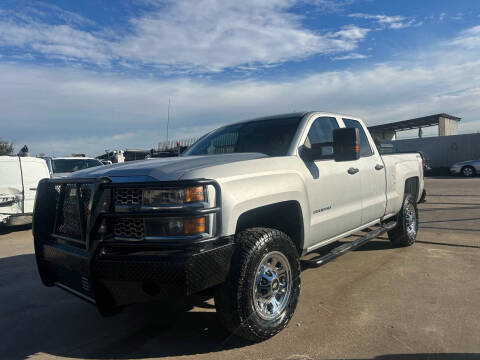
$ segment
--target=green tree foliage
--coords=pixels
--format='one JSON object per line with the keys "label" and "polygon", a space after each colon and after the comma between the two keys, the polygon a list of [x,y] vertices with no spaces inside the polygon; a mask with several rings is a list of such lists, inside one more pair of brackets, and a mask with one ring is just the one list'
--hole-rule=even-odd
{"label": "green tree foliage", "polygon": [[8,143],[7,141],[3,141],[0,137],[0,156],[3,155],[9,155],[13,154],[13,149],[14,151],[13,144],[14,143]]}

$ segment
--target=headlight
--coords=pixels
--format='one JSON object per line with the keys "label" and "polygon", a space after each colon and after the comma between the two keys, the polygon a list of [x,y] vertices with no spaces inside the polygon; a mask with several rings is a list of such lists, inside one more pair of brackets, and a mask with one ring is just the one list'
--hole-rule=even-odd
{"label": "headlight", "polygon": [[205,190],[204,186],[197,186],[193,187],[190,187],[178,189],[161,189],[143,190],[143,205],[147,205],[151,206],[169,204],[180,204],[196,202],[201,202],[206,201]]}

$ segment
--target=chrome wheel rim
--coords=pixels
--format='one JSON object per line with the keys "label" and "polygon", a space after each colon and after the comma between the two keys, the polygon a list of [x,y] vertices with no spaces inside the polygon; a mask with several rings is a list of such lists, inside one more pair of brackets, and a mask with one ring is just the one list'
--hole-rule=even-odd
{"label": "chrome wheel rim", "polygon": [[463,169],[463,174],[466,176],[472,176],[473,172],[471,168],[467,167]]}
{"label": "chrome wheel rim", "polygon": [[405,208],[405,213],[406,229],[408,234],[410,238],[414,239],[416,237],[417,229],[417,218],[414,206],[413,205],[409,203]]}
{"label": "chrome wheel rim", "polygon": [[253,302],[255,312],[264,320],[275,320],[281,316],[287,305],[290,297],[292,285],[291,268],[287,258],[280,252],[275,251],[267,254],[263,257],[255,273],[255,282],[253,288]]}

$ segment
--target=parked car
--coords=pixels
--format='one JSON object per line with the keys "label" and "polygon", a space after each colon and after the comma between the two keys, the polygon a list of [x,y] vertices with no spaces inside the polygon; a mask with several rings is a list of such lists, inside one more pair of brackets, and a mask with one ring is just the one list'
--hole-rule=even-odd
{"label": "parked car", "polygon": [[99,167],[76,172],[67,178],[41,181],[34,214],[34,242],[39,273],[45,286],[58,286],[96,305],[102,314],[114,314],[127,304],[157,300],[166,296],[189,295],[212,290],[219,317],[227,329],[249,340],[260,341],[271,337],[286,327],[295,310],[300,292],[300,258],[338,240],[364,229],[378,226],[354,241],[338,246],[326,254],[302,261],[305,266],[320,266],[386,232],[394,246],[410,246],[416,241],[418,226],[417,203],[425,187],[420,154],[379,154],[366,127],[360,119],[331,113],[307,112],[255,119],[222,127],[207,134],[178,157]]}
{"label": "parked car", "polygon": [[460,162],[453,164],[450,168],[450,173],[454,175],[458,175],[460,174],[465,177],[471,177],[475,176],[480,173],[480,160],[469,160],[471,161],[466,161]]}
{"label": "parked car", "polygon": [[4,156],[0,156],[0,225],[21,225],[31,223],[35,197],[38,183],[41,179],[50,177],[47,165],[44,160],[32,157]]}
{"label": "parked car", "polygon": [[81,157],[55,157],[51,159],[51,165],[53,173],[53,178],[60,178],[65,177],[69,175],[73,172],[89,168],[103,165],[102,162],[97,159],[93,158]]}

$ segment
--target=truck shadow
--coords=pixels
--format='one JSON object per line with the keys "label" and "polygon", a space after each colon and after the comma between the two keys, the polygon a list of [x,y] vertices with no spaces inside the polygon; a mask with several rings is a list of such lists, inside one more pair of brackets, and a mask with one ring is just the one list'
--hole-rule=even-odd
{"label": "truck shadow", "polygon": [[[128,307],[119,315],[107,318],[102,317],[94,307],[57,288],[47,288],[42,285],[37,273],[34,254],[0,258],[0,296],[2,303],[0,310],[0,331],[2,338],[0,345],[1,359],[25,359],[35,354],[42,353],[63,357],[99,359],[145,358],[190,355],[215,352],[250,345],[251,343],[228,333],[223,328],[218,321],[212,304],[205,302],[203,298],[183,299],[168,303],[151,303]],[[193,311],[189,311],[194,305],[198,307]]]}
{"label": "truck shadow", "polygon": [[0,235],[4,235],[12,233],[12,232],[29,230],[32,228],[31,224],[27,224],[29,225],[24,225],[8,226],[4,226],[0,225]]}
{"label": "truck shadow", "polygon": [[[471,360],[475,360],[480,358],[480,354],[470,353],[416,353],[412,354],[392,354],[382,355],[376,356],[372,358],[356,358],[351,360]],[[309,359],[307,356],[305,359]]]}

